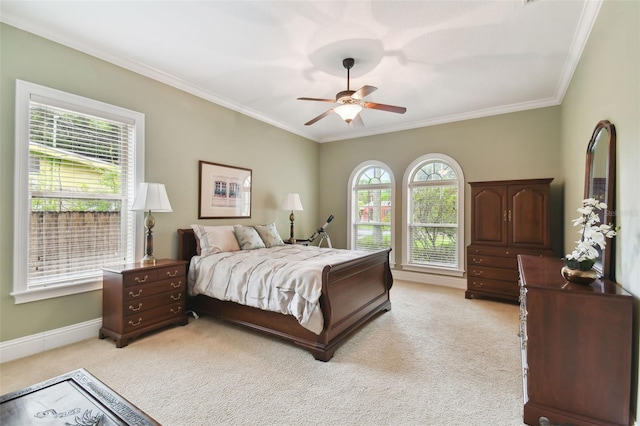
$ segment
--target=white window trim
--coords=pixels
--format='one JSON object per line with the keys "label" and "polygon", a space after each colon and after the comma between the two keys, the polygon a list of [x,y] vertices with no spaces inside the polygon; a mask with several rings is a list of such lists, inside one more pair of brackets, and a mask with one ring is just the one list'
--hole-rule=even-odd
{"label": "white window trim", "polygon": [[375,160],[369,160],[359,164],[352,172],[348,181],[348,199],[347,206],[348,210],[347,215],[348,220],[347,229],[347,240],[349,249],[355,248],[355,235],[353,235],[353,226],[355,222],[355,210],[353,204],[354,200],[353,195],[355,183],[354,179],[361,173],[363,169],[371,167],[379,167],[388,172],[391,180],[391,218],[390,222],[391,226],[391,251],[389,258],[390,267],[394,268],[395,264],[395,198],[396,188],[394,175],[392,169],[385,163]]}
{"label": "white window trim", "polygon": [[[402,229],[403,252],[402,253],[402,270],[426,273],[461,277],[465,274],[464,247],[464,225],[465,183],[463,171],[456,160],[444,154],[436,153],[430,153],[422,156],[413,161],[407,168],[403,177],[403,184]],[[445,267],[423,266],[409,263],[409,255],[410,243],[409,232],[410,215],[409,182],[418,167],[426,162],[432,160],[442,160],[452,167],[458,177],[458,229],[457,238],[459,242],[457,249],[458,261],[458,267]]]}
{"label": "white window trim", "polygon": [[[21,80],[16,80],[15,126],[14,199],[13,290],[10,294],[14,297],[16,304],[24,303],[102,289],[102,275],[98,274],[82,280],[77,280],[62,284],[46,286],[35,289],[28,289],[28,246],[29,224],[28,220],[29,202],[29,181],[28,177],[29,165],[29,103],[32,96],[50,99],[53,105],[69,105],[105,118],[112,117],[125,118],[134,121],[136,130],[135,169],[135,184],[142,182],[144,174],[144,139],[145,115],[138,112]],[[137,241],[142,241],[141,219],[136,218],[134,226]],[[140,256],[142,252],[141,244],[134,244],[136,256]]]}

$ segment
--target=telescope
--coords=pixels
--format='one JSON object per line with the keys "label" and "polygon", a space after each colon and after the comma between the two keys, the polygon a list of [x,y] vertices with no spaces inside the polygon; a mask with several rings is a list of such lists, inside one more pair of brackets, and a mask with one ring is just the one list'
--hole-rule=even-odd
{"label": "telescope", "polygon": [[334,218],[334,216],[330,215],[322,226],[316,230],[316,231],[308,240],[310,244],[317,239],[320,235],[322,237],[318,245],[319,247],[326,238],[329,247],[332,247],[329,235],[327,234],[326,229]]}

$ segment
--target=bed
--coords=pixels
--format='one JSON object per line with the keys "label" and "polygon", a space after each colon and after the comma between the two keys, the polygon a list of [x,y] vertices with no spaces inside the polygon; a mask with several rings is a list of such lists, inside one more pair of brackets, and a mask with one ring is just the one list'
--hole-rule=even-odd
{"label": "bed", "polygon": [[[221,320],[252,329],[293,343],[310,352],[317,360],[328,361],[332,358],[336,349],[352,334],[368,321],[379,314],[391,310],[390,293],[393,281],[389,263],[389,248],[335,264],[324,266],[321,271],[321,291],[319,295],[319,302],[323,323],[318,333],[302,326],[296,317],[220,299],[200,294],[189,297],[188,307],[198,315],[212,316]],[[197,255],[194,264],[199,260],[198,252],[201,243],[192,228],[178,229],[178,258],[189,262]],[[304,246],[299,246],[299,250],[305,250]]]}

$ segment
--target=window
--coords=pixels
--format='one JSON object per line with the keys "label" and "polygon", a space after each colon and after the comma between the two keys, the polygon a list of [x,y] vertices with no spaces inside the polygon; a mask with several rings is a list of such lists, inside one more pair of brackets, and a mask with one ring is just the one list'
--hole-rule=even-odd
{"label": "window", "polygon": [[360,250],[373,251],[386,248],[393,247],[393,219],[394,193],[393,189],[395,185],[392,173],[384,163],[370,161],[361,164],[355,169],[350,178],[349,202],[350,210],[348,239],[350,248]]}
{"label": "window", "polygon": [[404,177],[404,192],[403,239],[405,246],[403,252],[403,269],[457,275],[462,276],[463,271],[464,219],[464,180],[461,168],[452,158],[441,154],[430,154],[415,160],[408,168]]}
{"label": "window", "polygon": [[117,263],[133,262],[135,257],[135,215],[130,210],[136,184],[142,175],[144,136],[144,115],[139,113],[30,83],[17,80],[16,85],[14,275],[13,295],[17,304],[102,288],[101,266]]}

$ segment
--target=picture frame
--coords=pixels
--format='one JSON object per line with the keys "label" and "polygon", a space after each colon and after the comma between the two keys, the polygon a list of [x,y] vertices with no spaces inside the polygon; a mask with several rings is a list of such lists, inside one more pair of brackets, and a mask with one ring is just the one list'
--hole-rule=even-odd
{"label": "picture frame", "polygon": [[215,163],[199,160],[199,219],[246,218],[251,218],[252,173],[250,169]]}

